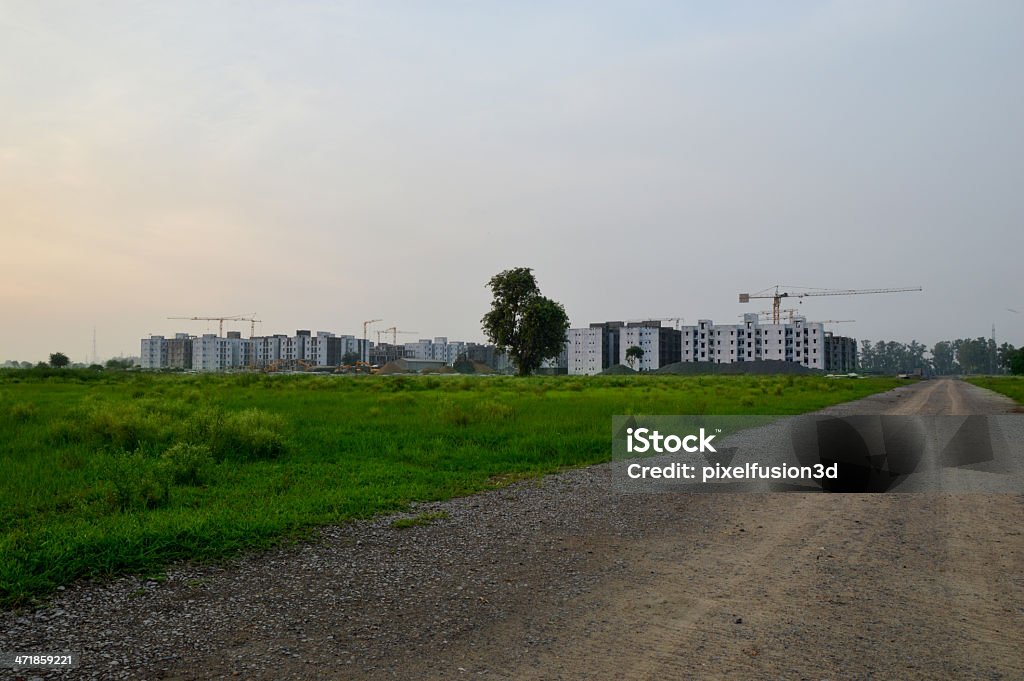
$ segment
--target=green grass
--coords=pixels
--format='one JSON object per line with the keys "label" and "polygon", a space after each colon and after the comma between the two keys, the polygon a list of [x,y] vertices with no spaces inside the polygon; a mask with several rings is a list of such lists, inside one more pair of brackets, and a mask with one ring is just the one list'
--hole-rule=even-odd
{"label": "green grass", "polygon": [[965,380],[975,385],[992,390],[1010,397],[1020,404],[1024,404],[1024,376],[1005,376],[1003,377],[972,377]]}
{"label": "green grass", "polygon": [[612,414],[787,414],[805,412],[894,387],[891,379],[831,380],[818,377],[701,377],[655,376],[534,378],[439,376],[422,377],[204,376],[30,370],[0,373],[0,607],[26,606],[72,580],[128,573],[153,574],[171,562],[184,559],[209,560],[303,536],[314,526],[408,509],[409,502],[439,500],[504,485],[513,480],[610,459]]}

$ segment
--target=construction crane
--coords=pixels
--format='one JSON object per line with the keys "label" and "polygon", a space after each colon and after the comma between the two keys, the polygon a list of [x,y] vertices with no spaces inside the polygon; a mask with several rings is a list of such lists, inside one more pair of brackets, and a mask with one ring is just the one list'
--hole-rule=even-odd
{"label": "construction crane", "polygon": [[396,326],[392,326],[385,330],[385,333],[389,332],[392,333],[393,345],[397,346],[397,334],[410,334],[415,335],[421,332],[415,331],[410,331],[398,330]]}
{"label": "construction crane", "polygon": [[780,322],[781,299],[789,297],[794,297],[798,298],[818,296],[831,296],[873,294],[902,292],[923,291],[921,287],[884,288],[870,289],[808,289],[793,293],[780,291],[781,285],[776,285],[773,292],[770,288],[754,294],[744,293],[739,293],[739,303],[748,303],[752,299],[772,299],[773,303],[772,318],[775,325]]}
{"label": "construction crane", "polygon": [[628,323],[644,322],[653,321],[668,321],[673,322],[673,328],[678,330],[685,318],[680,316],[679,317],[663,318],[654,318],[648,317],[640,319],[629,319],[625,321]]}
{"label": "construction crane", "polygon": [[383,321],[382,319],[372,319],[363,322],[363,361],[368,363],[369,358],[368,337],[368,328],[371,324]]}
{"label": "construction crane", "polygon": [[192,316],[168,317],[168,319],[202,321],[219,321],[219,326],[218,337],[224,337],[223,327],[225,321],[251,321],[251,338],[254,334],[255,323],[262,321],[255,319],[256,312],[249,316],[242,315],[224,316]]}
{"label": "construction crane", "polygon": [[[796,308],[789,308],[779,311],[788,317],[790,324],[794,321],[796,314],[799,310]],[[851,323],[857,320],[811,320],[815,323],[829,324],[832,323]],[[759,320],[771,318],[774,312],[770,311],[761,311],[757,313]],[[744,317],[746,314],[740,314],[739,317]]]}

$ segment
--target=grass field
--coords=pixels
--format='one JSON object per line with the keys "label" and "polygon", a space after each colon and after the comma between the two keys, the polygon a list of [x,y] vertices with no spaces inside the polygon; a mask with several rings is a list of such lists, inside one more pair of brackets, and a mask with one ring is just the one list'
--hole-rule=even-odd
{"label": "grass field", "polygon": [[895,379],[831,380],[818,377],[683,377],[667,376],[514,378],[484,377],[332,377],[240,375],[176,375],[30,370],[0,373],[0,607],[27,605],[76,578],[152,572],[177,559],[212,559],[300,535],[310,527],[402,509],[412,501],[437,500],[470,493],[529,476],[610,459],[612,414],[788,414],[804,412],[892,388]]}
{"label": "grass field", "polygon": [[1024,405],[1024,377],[1020,376],[1001,376],[999,377],[974,377],[966,379],[971,383],[980,387],[986,388],[1010,397],[1019,403]]}

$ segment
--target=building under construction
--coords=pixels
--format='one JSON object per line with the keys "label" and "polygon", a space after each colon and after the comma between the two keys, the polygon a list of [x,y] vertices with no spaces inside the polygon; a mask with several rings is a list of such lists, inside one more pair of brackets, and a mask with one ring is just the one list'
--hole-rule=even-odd
{"label": "building under construction", "polygon": [[615,364],[630,364],[627,352],[632,346],[641,349],[640,359],[633,359],[633,367],[642,371],[651,371],[676,362],[703,362],[723,364],[769,360],[793,362],[809,369],[846,373],[856,370],[856,343],[854,339],[826,333],[822,322],[810,322],[799,315],[781,323],[762,323],[758,314],[745,314],[740,324],[717,325],[711,320],[701,320],[695,325],[667,328],[658,320],[639,322],[605,322],[568,330],[568,373],[579,375],[597,374]]}

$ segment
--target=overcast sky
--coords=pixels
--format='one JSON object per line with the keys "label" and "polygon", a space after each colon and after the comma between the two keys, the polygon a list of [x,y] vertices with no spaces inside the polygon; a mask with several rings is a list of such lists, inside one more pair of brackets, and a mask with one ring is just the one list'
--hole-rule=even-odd
{"label": "overcast sky", "polygon": [[100,358],[137,353],[141,336],[216,330],[216,323],[167,321],[166,316],[259,314],[263,333],[292,333],[299,328],[361,335],[361,321],[375,317],[419,336],[482,341],[479,320],[489,307],[488,277],[508,267],[532,266],[544,293],[564,304],[574,326],[609,319],[676,317],[731,322],[771,301],[739,305],[736,294],[775,285],[834,288],[924,286],[923,293],[810,298],[797,307],[811,319],[855,319],[835,329],[862,339],[934,340],[989,334],[994,322],[1000,340],[1024,345],[1024,314],[1021,222],[1024,191],[1024,3],[1020,2],[524,2],[72,2],[0,0],[0,359],[38,360],[59,349],[79,362],[90,358],[94,326]]}

